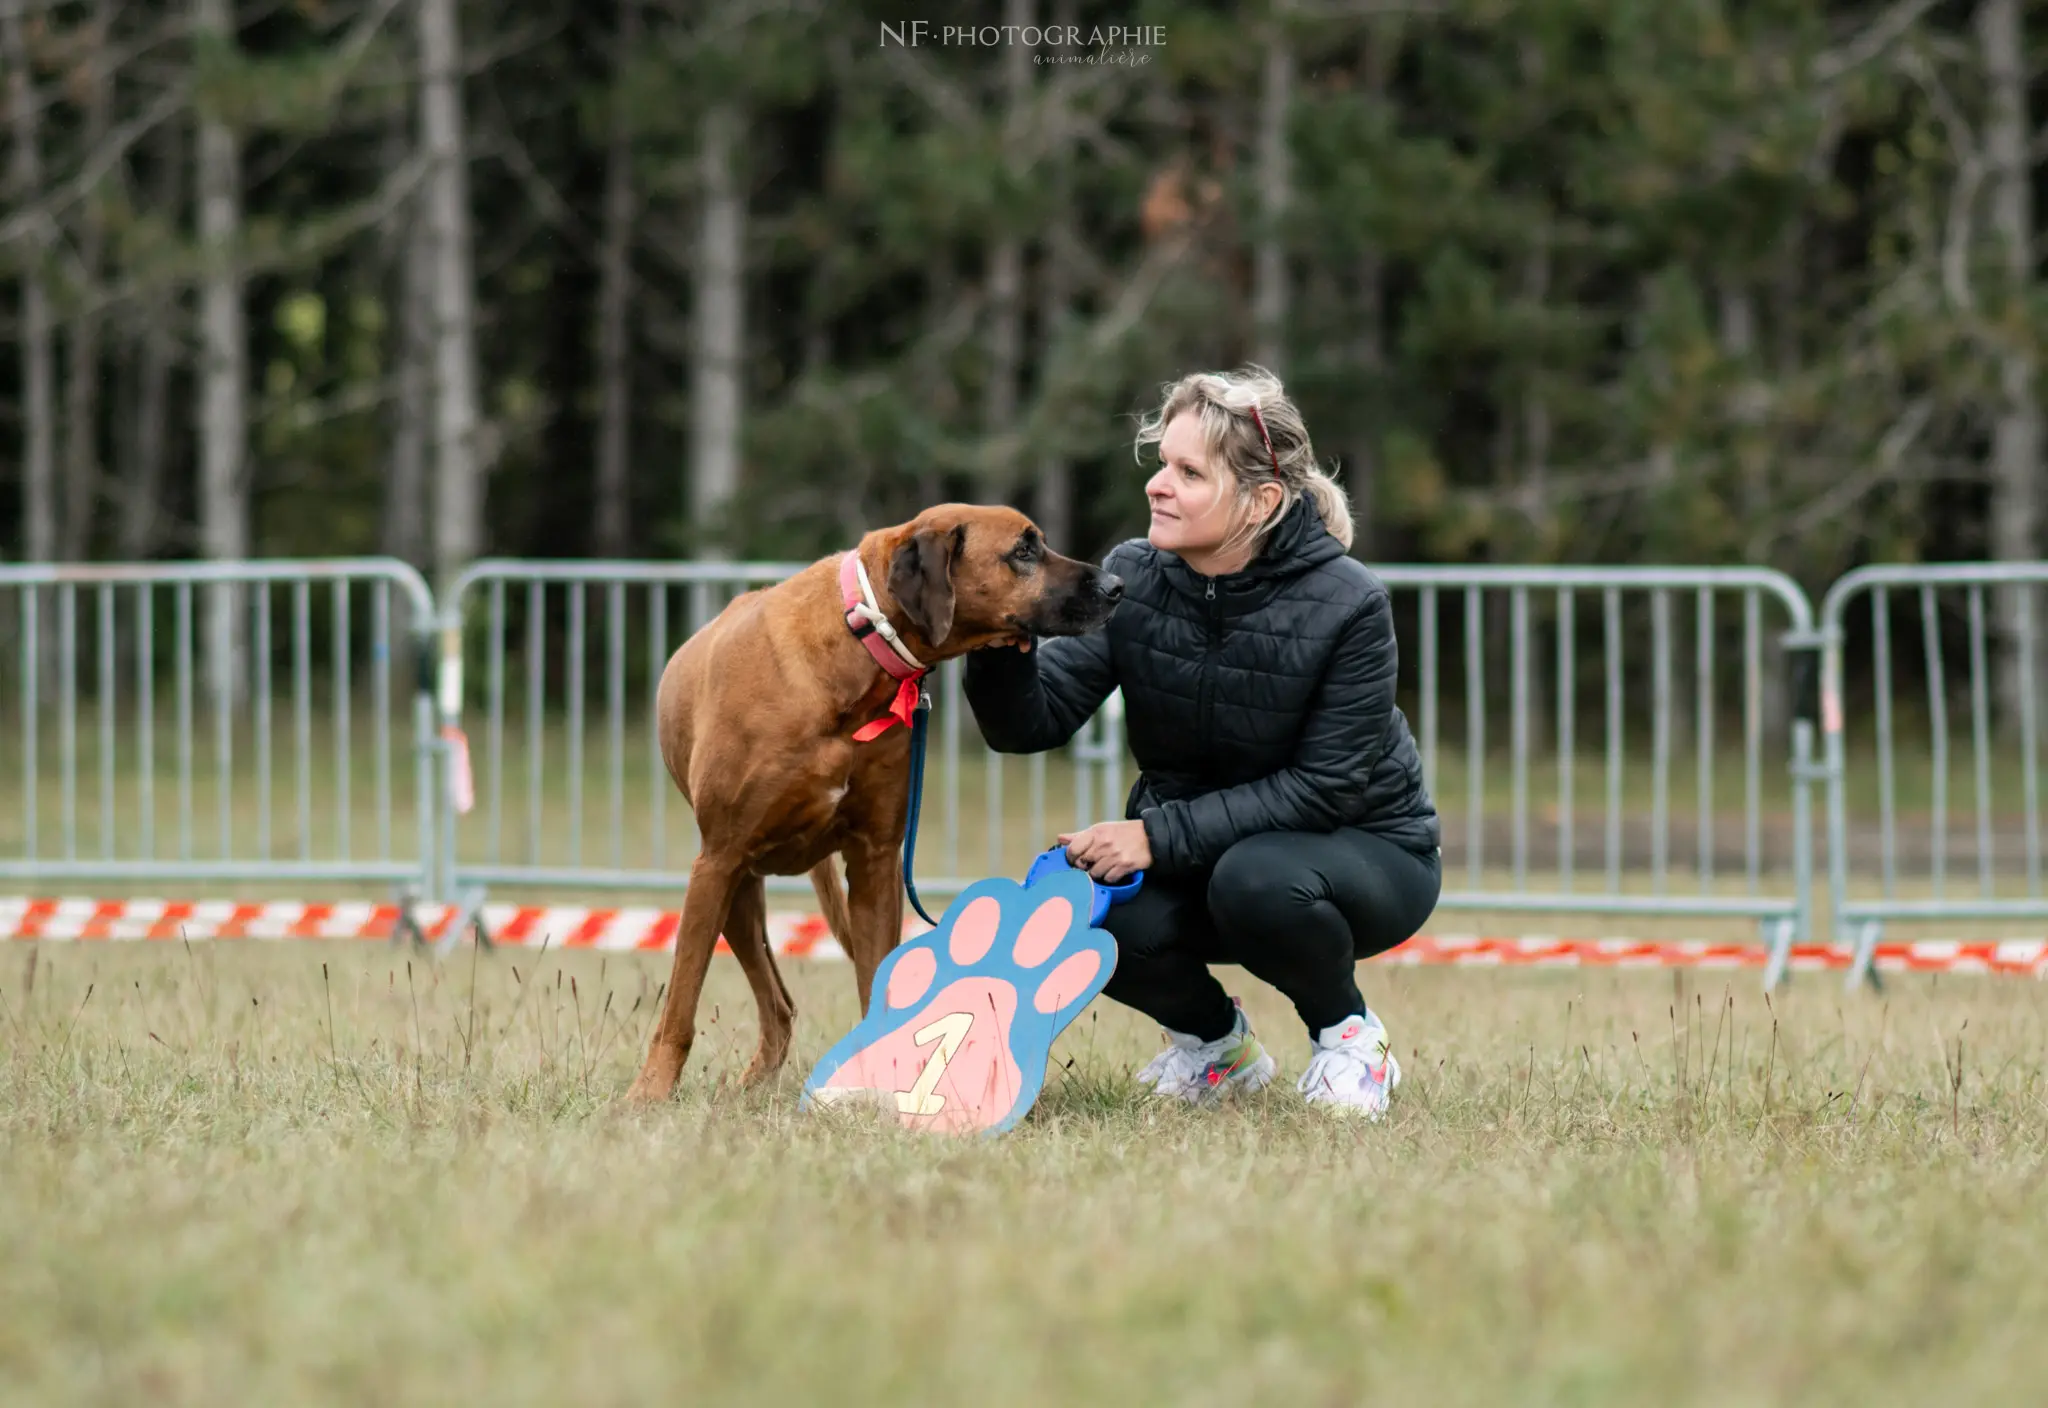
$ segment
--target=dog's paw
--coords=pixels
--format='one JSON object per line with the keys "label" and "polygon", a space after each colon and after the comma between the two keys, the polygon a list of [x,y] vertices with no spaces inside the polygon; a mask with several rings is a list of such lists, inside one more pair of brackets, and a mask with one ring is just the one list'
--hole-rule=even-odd
{"label": "dog's paw", "polygon": [[1115,941],[1088,923],[1091,893],[1086,875],[1066,871],[1026,887],[1001,879],[971,886],[942,917],[937,929],[901,944],[877,969],[869,1013],[850,1035],[827,1052],[806,1083],[806,1100],[824,1103],[856,1099],[875,1101],[908,1126],[958,1132],[1006,1130],[1023,1116],[1041,1090],[1052,1041],[1108,980],[1115,965]]}

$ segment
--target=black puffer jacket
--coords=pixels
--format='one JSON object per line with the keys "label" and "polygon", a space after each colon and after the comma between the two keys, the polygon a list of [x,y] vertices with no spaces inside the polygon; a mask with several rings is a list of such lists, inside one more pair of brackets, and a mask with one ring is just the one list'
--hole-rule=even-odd
{"label": "black puffer jacket", "polygon": [[1105,630],[1088,636],[1041,640],[1027,653],[1000,647],[968,656],[964,689],[984,736],[1001,753],[1032,753],[1063,745],[1115,688],[1122,688],[1129,744],[1141,770],[1125,815],[1144,820],[1156,874],[1204,871],[1240,838],[1274,830],[1323,831],[1358,826],[1425,854],[1440,845],[1439,825],[1412,734],[1396,703],[1397,647],[1387,589],[1372,572],[1343,552],[1305,496],[1277,526],[1260,558],[1238,573],[1208,579],[1141,538],[1118,545],[1103,564],[1125,582],[1125,593]]}

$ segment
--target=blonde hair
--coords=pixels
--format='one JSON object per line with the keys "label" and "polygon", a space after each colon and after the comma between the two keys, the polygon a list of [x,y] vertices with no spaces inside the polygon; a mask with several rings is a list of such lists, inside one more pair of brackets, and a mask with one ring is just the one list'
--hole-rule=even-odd
{"label": "blonde hair", "polygon": [[[1348,551],[1355,535],[1347,492],[1318,464],[1300,411],[1285,393],[1279,378],[1260,366],[1249,365],[1233,373],[1196,372],[1164,386],[1161,407],[1141,424],[1134,447],[1134,458],[1141,458],[1143,446],[1160,442],[1169,424],[1183,412],[1197,412],[1209,465],[1228,472],[1235,487],[1238,522],[1220,548],[1229,551],[1249,543],[1255,558],[1269,535],[1303,494],[1312,500],[1329,534]],[[1279,484],[1283,495],[1278,510],[1261,520],[1255,517],[1256,490],[1265,483]]]}

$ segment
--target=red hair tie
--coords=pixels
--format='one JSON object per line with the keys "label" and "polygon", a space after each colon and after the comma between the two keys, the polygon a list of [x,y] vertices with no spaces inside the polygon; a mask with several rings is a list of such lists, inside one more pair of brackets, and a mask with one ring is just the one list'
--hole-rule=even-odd
{"label": "red hair tie", "polygon": [[1277,479],[1282,478],[1273,445],[1255,402],[1247,408],[1258,429],[1269,455]]}

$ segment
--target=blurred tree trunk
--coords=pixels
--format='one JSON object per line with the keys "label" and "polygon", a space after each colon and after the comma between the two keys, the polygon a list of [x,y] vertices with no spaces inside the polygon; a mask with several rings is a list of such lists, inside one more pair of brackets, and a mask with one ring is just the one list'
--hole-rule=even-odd
{"label": "blurred tree trunk", "polygon": [[696,556],[720,561],[732,556],[726,514],[739,482],[742,401],[745,198],[735,172],[742,124],[740,112],[730,103],[719,103],[704,113],[699,138],[698,191],[700,206],[693,329],[690,504]]}
{"label": "blurred tree trunk", "polygon": [[430,283],[435,487],[433,523],[434,566],[437,580],[445,585],[478,555],[482,545],[483,486],[477,439],[478,421],[471,235],[463,109],[463,57],[455,0],[421,0],[418,12],[418,39],[421,70],[421,131],[428,164],[425,189],[426,271]]}
{"label": "blurred tree trunk", "polygon": [[[2034,336],[2025,309],[2037,292],[2031,188],[2032,172],[2025,37],[2020,0],[1982,0],[1975,13],[1982,61],[1989,88],[1989,112],[1984,134],[1992,227],[2001,269],[2002,306],[1995,318],[2003,329],[1999,371],[2000,399],[1993,428],[1989,541],[1991,557],[2000,562],[2029,562],[2041,556],[2043,415],[2035,380]],[[1998,592],[1999,649],[1996,664],[1996,687],[2002,722],[2016,730],[2021,718],[2024,678],[2017,646],[2024,591]],[[2033,621],[2038,669],[2044,622]]]}
{"label": "blurred tree trunk", "polygon": [[[1756,302],[1749,286],[1737,276],[1721,282],[1718,294],[1718,329],[1722,355],[1741,370],[1729,415],[1738,431],[1738,453],[1750,448],[1749,441],[1766,433],[1772,394],[1764,377],[1758,340]],[[1758,713],[1761,738],[1775,743],[1785,737],[1790,702],[1782,649],[1769,619],[1760,620]],[[1744,522],[1761,523],[1770,509],[1769,453],[1743,454],[1740,513]],[[1747,670],[1745,664],[1725,668]]]}
{"label": "blurred tree trunk", "polygon": [[639,45],[640,13],[636,0],[621,0],[610,118],[599,295],[601,407],[597,461],[596,548],[601,557],[622,557],[628,550],[631,400],[630,313],[633,282],[631,255],[634,225],[633,145],[625,111],[624,74]]}
{"label": "blurred tree trunk", "polygon": [[[61,553],[66,560],[82,560],[89,556],[92,530],[100,495],[99,414],[102,350],[102,316],[97,306],[105,254],[106,224],[101,189],[87,191],[80,213],[74,252],[85,306],[72,321],[69,337],[69,363],[66,392],[64,529]],[[113,56],[111,50],[112,0],[94,0],[89,29],[89,56],[84,60],[83,150],[95,154],[103,148],[110,123]]]}
{"label": "blurred tree trunk", "polygon": [[[24,547],[27,561],[53,561],[58,547],[54,439],[55,417],[51,321],[44,265],[51,244],[46,221],[33,220],[25,238],[21,298]],[[11,139],[8,204],[18,211],[43,198],[37,96],[23,31],[23,0],[0,0],[0,53],[5,59]]]}
{"label": "blurred tree trunk", "polygon": [[[1369,560],[1373,555],[1380,440],[1386,429],[1380,418],[1389,366],[1387,343],[1386,261],[1382,250],[1368,247],[1359,255],[1353,272],[1357,295],[1357,339],[1355,355],[1366,399],[1366,413],[1359,418],[1342,481],[1352,503],[1354,520],[1353,555]],[[1391,76],[1405,41],[1401,19],[1391,16],[1373,27],[1367,36],[1362,66],[1363,88],[1376,109],[1386,104]]]}
{"label": "blurred tree trunk", "polygon": [[[1521,491],[1526,519],[1522,532],[1534,548],[1533,560],[1548,560],[1555,550],[1554,513],[1550,489],[1552,418],[1543,383],[1546,367],[1539,354],[1527,366],[1519,396]],[[1556,625],[1552,605],[1536,595],[1529,604],[1530,627],[1525,642],[1527,729],[1533,748],[1540,750],[1552,727],[1556,668],[1554,644],[1545,650],[1545,643],[1554,640]],[[1530,244],[1523,257],[1521,296],[1532,320],[1542,321],[1550,293],[1554,257],[1548,230],[1531,230]]]}
{"label": "blurred tree trunk", "polygon": [[[428,290],[425,190],[414,190],[376,227],[383,260],[383,288],[393,315],[385,328],[385,355],[391,367],[391,398],[385,407],[387,433],[377,543],[382,554],[426,570],[430,553],[426,523],[426,460],[432,348],[432,291]],[[383,126],[382,170],[393,173],[413,158],[418,148],[418,103],[398,105]]]}
{"label": "blurred tree trunk", "polygon": [[[1356,358],[1365,391],[1372,406],[1379,406],[1387,368],[1385,300],[1384,296],[1385,260],[1377,250],[1368,250],[1358,257],[1355,274],[1358,314]],[[1378,437],[1385,429],[1368,413],[1353,433],[1353,448],[1340,480],[1352,503],[1354,528],[1353,555],[1368,560],[1374,551],[1374,504],[1378,471]]]}
{"label": "blurred tree trunk", "polygon": [[[1052,191],[1039,284],[1039,351],[1037,375],[1041,388],[1053,380],[1057,340],[1068,316],[1072,296],[1067,244],[1073,237],[1070,151],[1063,126],[1071,84],[1066,67],[1053,66],[1046,80],[1053,99],[1047,103],[1047,120],[1056,130],[1047,134],[1044,161],[1050,162]],[[1057,551],[1071,555],[1083,550],[1075,540],[1071,463],[1061,447],[1055,444],[1039,462],[1032,500],[1033,515],[1045,537]],[[1063,34],[1075,23],[1075,0],[1057,0],[1054,11],[1054,29]]]}
{"label": "blurred tree trunk", "polygon": [[[202,246],[199,522],[202,556],[215,562],[248,558],[250,537],[246,443],[247,332],[241,269],[242,179],[238,138],[226,122],[202,109],[198,121],[198,219]],[[245,693],[243,662],[246,630],[239,591],[220,589],[211,593],[206,647],[212,687],[238,702]],[[193,15],[194,37],[231,49],[238,41],[231,0],[195,0]]]}
{"label": "blurred tree trunk", "polygon": [[[1719,342],[1722,356],[1737,368],[1737,380],[1728,416],[1746,439],[1765,423],[1770,397],[1769,389],[1757,374],[1757,322],[1755,300],[1748,285],[1738,275],[1721,279],[1717,292]],[[1740,483],[1742,518],[1754,520],[1767,511],[1768,493],[1763,462],[1744,465]]]}
{"label": "blurred tree trunk", "polygon": [[[1024,254],[1023,240],[1010,225],[1009,201],[1003,201],[997,218],[1006,224],[994,240],[989,267],[989,311],[988,378],[984,386],[983,415],[984,444],[1007,447],[1016,426],[1020,379],[1022,374]],[[1024,163],[1022,150],[1031,94],[1032,51],[1019,42],[1002,48],[1003,110],[1002,150],[1006,175],[1012,180],[1021,179]],[[1014,452],[1002,448],[988,467],[988,492],[993,501],[1008,502],[1015,494],[1018,459]],[[1014,30],[1034,25],[1034,0],[1004,0],[1003,24]]]}
{"label": "blurred tree trunk", "polygon": [[[380,529],[381,551],[423,569],[430,567],[431,551],[426,510],[428,449],[432,411],[433,299],[430,262],[433,254],[422,192],[413,193],[394,211],[383,227],[386,275],[397,315],[389,332],[393,393],[389,414],[390,433]],[[397,170],[413,154],[415,139],[410,118],[401,112],[386,128],[383,163],[385,171]]]}
{"label": "blurred tree trunk", "polygon": [[[925,329],[936,339],[952,313],[967,296],[962,289],[964,279],[950,250],[937,250],[925,269],[922,318]],[[917,483],[915,512],[946,497],[945,485],[938,458],[927,454],[921,457]],[[929,385],[930,412],[936,420],[943,421],[958,408],[962,389],[952,381],[939,381]],[[912,359],[930,363],[930,357]]]}
{"label": "blurred tree trunk", "polygon": [[1253,282],[1254,360],[1279,374],[1283,368],[1286,328],[1290,299],[1284,228],[1292,195],[1288,127],[1296,74],[1292,38],[1288,30],[1290,0],[1272,0],[1264,50],[1256,152],[1260,231],[1255,244]]}
{"label": "blurred tree trunk", "polygon": [[[159,282],[139,302],[136,331],[136,405],[132,434],[133,461],[120,508],[118,551],[124,561],[147,559],[158,548],[164,504],[170,377],[178,352],[176,289]],[[174,123],[165,129],[147,199],[160,216],[175,223],[182,203],[185,154],[181,128]]]}
{"label": "blurred tree trunk", "polygon": [[[1061,553],[1072,554],[1082,550],[1075,538],[1074,496],[1070,461],[1062,448],[1050,448],[1039,463],[1032,503],[1033,516],[1047,540]],[[1056,237],[1048,240],[1040,286],[1041,324],[1045,332],[1041,344],[1049,346],[1066,316],[1071,297],[1066,264]],[[1042,361],[1040,377],[1049,375],[1049,368]]]}
{"label": "blurred tree trunk", "polygon": [[425,210],[415,200],[402,230],[398,275],[402,295],[397,334],[395,425],[390,454],[391,474],[386,486],[385,551],[422,568],[429,567],[434,551],[428,527],[428,464],[434,414],[434,333],[432,277],[433,248]]}
{"label": "blurred tree trunk", "polygon": [[[1550,548],[1552,507],[1550,498],[1551,416],[1542,383],[1545,368],[1539,359],[1528,368],[1521,394],[1522,485],[1530,533],[1543,553]],[[1522,294],[1533,317],[1542,318],[1549,295],[1552,273],[1552,251],[1548,234],[1536,230],[1524,258]]]}

